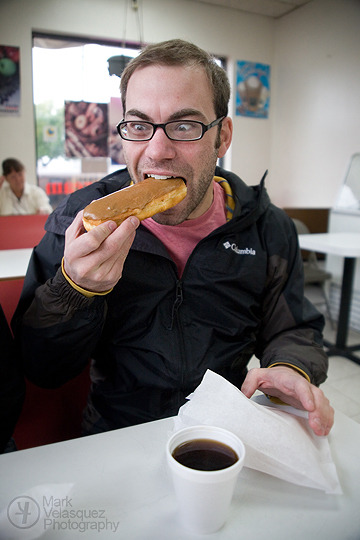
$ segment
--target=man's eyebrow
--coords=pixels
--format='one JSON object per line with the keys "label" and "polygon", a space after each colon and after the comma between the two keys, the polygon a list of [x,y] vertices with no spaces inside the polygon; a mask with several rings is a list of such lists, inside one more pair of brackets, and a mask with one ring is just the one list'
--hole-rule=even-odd
{"label": "man's eyebrow", "polygon": [[177,111],[170,116],[169,120],[178,120],[189,117],[194,117],[198,119],[202,119],[202,120],[206,119],[205,115],[200,111],[196,109],[190,108],[186,108],[178,111]]}
{"label": "man's eyebrow", "polygon": [[[185,108],[174,112],[168,119],[168,121],[176,120],[180,120],[189,117],[194,117],[199,120],[208,120],[203,113],[197,109],[189,108]],[[131,109],[126,112],[126,117],[130,116],[135,117],[142,120],[151,122],[153,120],[147,114],[139,110],[135,109]]]}
{"label": "man's eyebrow", "polygon": [[151,121],[150,117],[144,113],[136,109],[131,109],[127,111],[126,112],[126,116],[129,116],[136,117],[142,120],[147,121]]}

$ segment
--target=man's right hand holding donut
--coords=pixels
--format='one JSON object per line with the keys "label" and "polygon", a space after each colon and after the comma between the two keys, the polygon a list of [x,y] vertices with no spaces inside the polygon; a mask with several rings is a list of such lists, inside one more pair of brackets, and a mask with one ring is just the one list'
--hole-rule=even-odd
{"label": "man's right hand holding donut", "polygon": [[86,233],[83,226],[83,211],[80,211],[65,233],[64,268],[65,273],[76,285],[90,292],[101,293],[111,290],[121,278],[124,263],[135,236],[136,230],[140,222],[136,217],[129,217],[117,227],[116,223],[112,221],[105,222]]}

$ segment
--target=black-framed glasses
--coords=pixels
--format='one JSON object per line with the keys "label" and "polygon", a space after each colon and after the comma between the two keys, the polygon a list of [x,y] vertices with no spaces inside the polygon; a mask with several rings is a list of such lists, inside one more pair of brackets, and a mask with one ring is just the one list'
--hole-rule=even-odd
{"label": "black-framed glasses", "polygon": [[158,128],[161,128],[169,139],[175,141],[193,141],[201,139],[207,131],[221,123],[225,116],[223,116],[206,125],[199,121],[187,120],[181,120],[171,121],[160,124],[144,121],[121,121],[117,126],[117,130],[121,138],[128,141],[142,142],[151,140]]}

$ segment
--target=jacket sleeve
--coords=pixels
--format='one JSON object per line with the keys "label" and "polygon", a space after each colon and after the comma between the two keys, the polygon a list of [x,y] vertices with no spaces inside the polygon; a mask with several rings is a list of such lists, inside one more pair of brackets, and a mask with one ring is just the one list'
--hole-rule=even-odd
{"label": "jacket sleeve", "polygon": [[275,216],[271,226],[264,224],[265,230],[264,235],[269,255],[267,272],[268,280],[263,306],[263,321],[258,343],[256,354],[260,361],[262,367],[270,367],[276,364],[288,364],[303,371],[314,385],[318,385],[325,381],[328,367],[328,358],[323,348],[322,332],[324,327],[324,318],[304,296],[304,286],[303,265],[296,231],[291,220],[279,212]]}
{"label": "jacket sleeve", "polygon": [[25,374],[31,381],[40,386],[48,388],[58,387],[80,373],[87,364],[98,341],[105,319],[106,302],[103,297],[87,298],[72,288],[61,273],[61,262],[64,246],[64,236],[47,232],[40,244],[33,251],[20,300],[12,322],[15,338],[21,351]]}
{"label": "jacket sleeve", "polygon": [[59,386],[79,374],[89,361],[98,342],[104,325],[107,306],[106,296],[87,298],[79,292],[73,289],[63,276],[61,270],[61,262],[64,252],[65,232],[77,213],[93,200],[113,192],[129,184],[130,178],[127,169],[113,172],[103,179],[75,192],[61,202],[47,220],[45,227],[47,232],[39,244],[34,250],[30,261],[21,297],[12,322],[12,326],[18,346],[21,350],[25,373],[29,379],[37,385],[50,388]]}

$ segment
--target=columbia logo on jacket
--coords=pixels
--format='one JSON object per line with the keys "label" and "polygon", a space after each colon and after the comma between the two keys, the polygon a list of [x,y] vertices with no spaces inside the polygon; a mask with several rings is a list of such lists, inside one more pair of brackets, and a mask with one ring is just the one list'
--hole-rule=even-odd
{"label": "columbia logo on jacket", "polygon": [[238,248],[238,247],[235,243],[231,243],[228,241],[224,242],[223,244],[225,248],[226,249],[230,249],[236,253],[236,254],[243,255],[256,255],[256,251],[252,248],[249,248],[247,247],[243,249]]}

